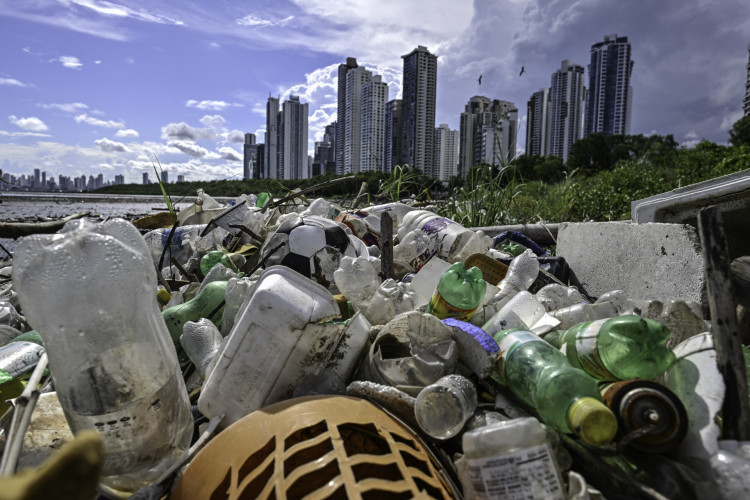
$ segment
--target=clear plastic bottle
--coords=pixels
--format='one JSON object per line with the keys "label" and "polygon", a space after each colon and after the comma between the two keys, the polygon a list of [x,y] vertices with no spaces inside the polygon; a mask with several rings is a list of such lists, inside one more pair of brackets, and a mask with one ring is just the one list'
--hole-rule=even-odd
{"label": "clear plastic bottle", "polygon": [[557,462],[547,437],[547,433],[538,420],[532,417],[526,417],[497,423],[467,432],[462,437],[463,452],[468,465],[459,471],[464,489],[464,496],[468,499],[508,499],[539,498],[561,500],[565,498],[562,479]]}
{"label": "clear plastic bottle", "polygon": [[497,363],[497,380],[508,387],[522,401],[535,409],[545,423],[559,432],[576,434],[591,445],[605,445],[613,439],[617,431],[616,416],[603,404],[596,381],[582,370],[572,367],[561,352],[532,332],[525,330],[516,329],[497,332],[494,337],[499,346],[501,354]]}
{"label": "clear plastic bottle", "polygon": [[414,410],[417,422],[424,432],[437,439],[447,439],[458,434],[477,408],[477,394],[473,383],[468,379],[460,375],[453,374],[445,376],[420,391],[416,399]]}
{"label": "clear plastic bottle", "polygon": [[512,297],[520,291],[527,290],[536,279],[539,272],[539,263],[533,251],[529,249],[520,254],[511,261],[505,276],[498,285],[499,290],[490,302],[497,307],[501,307]]}
{"label": "clear plastic bottle", "polygon": [[420,230],[430,236],[430,245],[427,258],[434,254],[453,262],[463,261],[474,253],[486,253],[491,245],[491,239],[481,231],[475,231],[468,229],[452,220],[445,218],[426,210],[414,210],[405,214],[398,230],[399,241],[404,239],[407,234],[414,230]]}
{"label": "clear plastic bottle", "polygon": [[482,326],[482,329],[491,336],[502,330],[507,330],[513,328],[530,328],[540,319],[544,316],[545,312],[543,305],[529,292],[525,290],[515,295],[496,313]]}
{"label": "clear plastic bottle", "polygon": [[581,323],[572,327],[565,332],[561,341],[561,349],[565,354],[571,365],[582,369],[598,380],[626,380],[636,378],[650,380],[664,372],[675,362],[675,355],[666,345],[670,335],[668,329],[659,322],[635,315],[627,315]]}
{"label": "clear plastic bottle", "polygon": [[455,262],[441,275],[434,293],[426,308],[426,312],[434,315],[440,319],[453,318],[468,321],[473,315],[481,303],[485,293],[487,282],[483,279],[481,270],[477,267],[472,267],[467,270],[462,262]]}
{"label": "clear plastic bottle", "polygon": [[557,329],[566,330],[580,323],[602,319],[606,319],[618,316],[618,308],[612,302],[602,302],[593,304],[580,303],[551,311],[550,315],[559,320],[560,324],[556,327]]}
{"label": "clear plastic bottle", "polygon": [[154,481],[188,450],[193,430],[193,424],[188,397],[171,340],[154,295],[157,286],[155,270],[147,246],[136,228],[124,219],[113,219],[96,225],[82,221],[67,224],[57,235],[31,235],[21,241],[15,253],[14,284],[29,322],[43,337],[56,390],[71,429],[75,434],[85,429],[96,429],[102,434],[105,456],[101,482],[107,487],[122,492],[131,492]]}

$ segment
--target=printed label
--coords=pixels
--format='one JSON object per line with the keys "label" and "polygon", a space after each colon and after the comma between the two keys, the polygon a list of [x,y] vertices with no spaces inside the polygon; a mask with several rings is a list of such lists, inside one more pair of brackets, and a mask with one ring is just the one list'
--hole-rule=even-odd
{"label": "printed label", "polygon": [[602,361],[598,349],[598,337],[601,327],[610,318],[593,321],[578,332],[576,336],[575,343],[576,352],[578,361],[582,369],[594,377],[601,380],[617,380],[617,377],[607,370]]}
{"label": "printed label", "polygon": [[505,362],[508,357],[518,346],[528,342],[545,342],[545,341],[532,332],[521,330],[507,334],[499,343],[499,353],[496,370],[498,377],[496,380],[502,384],[507,386],[506,376],[504,372]]}
{"label": "printed label", "polygon": [[490,457],[467,459],[470,480],[477,499],[490,500],[523,500],[539,498],[559,500],[564,499],[562,486],[548,444],[544,444]]}
{"label": "printed label", "polygon": [[458,319],[464,321],[469,321],[476,311],[477,308],[467,310],[458,308],[450,304],[436,291],[433,295],[426,310],[427,313],[430,313],[441,319],[452,318]]}
{"label": "printed label", "polygon": [[0,369],[4,370],[13,378],[34,369],[45,350],[43,346],[30,342],[21,341],[11,343],[5,346],[0,354]]}

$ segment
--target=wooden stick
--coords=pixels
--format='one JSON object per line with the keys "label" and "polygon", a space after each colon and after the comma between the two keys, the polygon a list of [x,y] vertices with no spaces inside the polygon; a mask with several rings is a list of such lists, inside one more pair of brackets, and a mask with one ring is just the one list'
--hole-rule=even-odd
{"label": "wooden stick", "polygon": [[0,238],[17,238],[34,234],[44,234],[55,233],[63,227],[65,223],[71,220],[79,219],[90,215],[90,211],[76,213],[58,220],[43,222],[27,223],[0,222]]}
{"label": "wooden stick", "polygon": [[717,354],[717,365],[725,380],[726,392],[722,409],[723,415],[723,427],[722,438],[743,441],[750,439],[750,407],[744,358],[742,350],[730,273],[726,239],[723,228],[721,215],[716,205],[700,210],[698,214],[698,226],[703,250],[708,298],[712,324],[713,341]]}
{"label": "wooden stick", "polygon": [[392,218],[388,212],[384,212],[381,216],[381,232],[380,236],[381,256],[381,278],[384,280],[394,277],[393,264],[393,225]]}

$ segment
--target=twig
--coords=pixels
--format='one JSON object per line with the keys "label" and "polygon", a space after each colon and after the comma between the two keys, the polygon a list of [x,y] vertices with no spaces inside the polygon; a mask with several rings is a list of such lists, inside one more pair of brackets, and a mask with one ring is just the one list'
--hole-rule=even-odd
{"label": "twig", "polygon": [[0,249],[2,249],[8,256],[12,258],[13,256],[13,254],[5,247],[1,244],[0,245]]}
{"label": "twig", "polygon": [[293,199],[322,188],[341,183],[345,181],[355,179],[356,175],[352,175],[327,181],[314,185],[282,198],[274,202],[271,197],[269,200],[264,206],[261,211],[262,214],[269,208],[277,207],[280,204]]}
{"label": "twig", "polygon": [[381,250],[381,278],[384,280],[394,277],[393,264],[393,225],[392,218],[389,213],[385,212],[381,216],[381,234],[380,238]]}

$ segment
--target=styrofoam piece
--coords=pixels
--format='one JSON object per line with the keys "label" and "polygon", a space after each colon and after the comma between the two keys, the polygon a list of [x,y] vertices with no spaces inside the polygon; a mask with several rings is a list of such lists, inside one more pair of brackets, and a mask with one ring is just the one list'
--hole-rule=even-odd
{"label": "styrofoam piece", "polygon": [[715,423],[715,417],[722,407],[725,391],[725,383],[716,363],[717,357],[711,334],[703,333],[688,339],[676,346],[674,350],[677,360],[665,375],[665,385],[674,392],[684,405],[688,415],[688,430],[684,439],[673,451],[674,456],[684,459],[696,458],[705,460],[718,451],[717,441],[721,431]]}
{"label": "styrofoam piece", "polygon": [[204,384],[198,403],[200,412],[210,418],[225,413],[222,428],[246,415],[272,402],[269,397],[280,392],[274,388],[285,384],[299,375],[299,366],[288,365],[289,359],[295,359],[301,354],[295,351],[309,352],[309,347],[302,338],[306,325],[331,319],[339,315],[338,304],[327,289],[285,266],[271,266],[261,275],[254,293],[243,305],[236,318],[234,326],[214,368]]}

